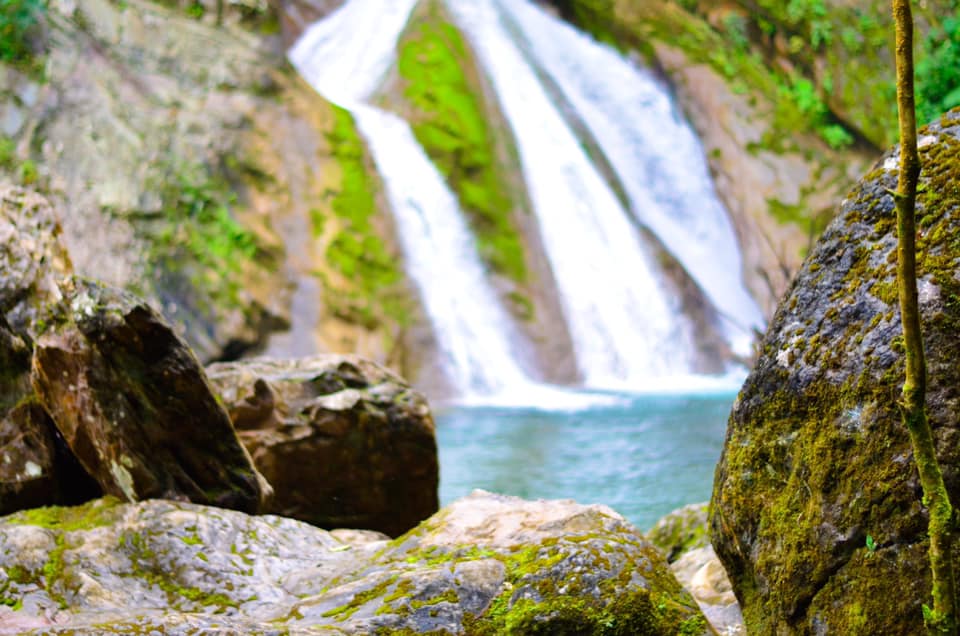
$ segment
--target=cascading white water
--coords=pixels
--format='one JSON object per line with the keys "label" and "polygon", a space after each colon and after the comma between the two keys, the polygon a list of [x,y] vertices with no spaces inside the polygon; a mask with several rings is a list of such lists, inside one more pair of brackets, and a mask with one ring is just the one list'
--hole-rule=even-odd
{"label": "cascading white water", "polygon": [[762,326],[762,314],[742,282],[741,256],[731,223],[716,197],[699,140],[676,112],[669,94],[653,77],[608,46],[602,45],[526,0],[509,0],[497,2],[517,34],[526,43],[525,52],[550,76],[591,133],[622,184],[640,221],[652,230],[698,284],[726,320],[726,333],[742,353],[747,353],[752,339],[750,328]]}
{"label": "cascading white water", "polygon": [[461,29],[467,34],[488,75],[516,139],[527,185],[538,219],[545,249],[555,274],[580,367],[589,387],[639,386],[652,378],[690,373],[694,349],[688,322],[679,310],[679,303],[668,298],[658,281],[659,276],[626,211],[589,157],[502,21],[498,4],[493,0],[458,0],[447,3]]}
{"label": "cascading white water", "polygon": [[289,57],[303,77],[321,94],[351,111],[370,148],[394,212],[408,272],[418,288],[431,321],[451,379],[462,394],[492,394],[531,385],[511,354],[510,324],[487,282],[469,231],[453,194],[423,151],[406,122],[392,114],[365,104],[381,83],[394,58],[397,40],[417,0],[352,0],[325,19],[312,26],[290,51]]}

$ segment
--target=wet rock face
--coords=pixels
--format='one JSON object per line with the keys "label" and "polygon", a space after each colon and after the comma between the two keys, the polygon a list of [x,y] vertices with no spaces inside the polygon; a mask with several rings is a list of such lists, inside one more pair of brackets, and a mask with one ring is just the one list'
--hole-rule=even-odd
{"label": "wet rock face", "polygon": [[182,499],[253,512],[259,512],[266,490],[234,432],[228,416],[216,400],[194,355],[155,311],[131,294],[77,279],[64,300],[64,314],[35,343],[32,382],[40,401],[85,469],[107,493],[132,501],[153,497]]}
{"label": "wet rock face", "polygon": [[604,506],[583,506],[564,501],[532,502],[478,492],[441,511],[416,530],[393,542],[373,533],[329,532],[289,519],[270,516],[252,517],[237,512],[168,501],[148,501],[133,505],[103,499],[75,509],[51,509],[19,513],[0,520],[0,626],[42,627],[45,633],[80,633],[187,632],[191,628],[226,633],[340,633],[603,634],[642,635],[708,634],[708,627],[691,598],[680,589],[661,556],[618,515]]}
{"label": "wet rock face", "polygon": [[[710,520],[711,540],[732,581],[751,633],[922,633],[921,605],[929,598],[927,519],[908,438],[896,407],[904,372],[895,272],[895,212],[887,188],[896,188],[897,153],[890,151],[850,193],[780,305],[763,345],[759,362],[745,384],[731,414],[724,451],[716,473]],[[960,446],[958,440],[960,389],[960,249],[960,111],[955,110],[920,133],[922,172],[918,207],[919,291],[929,372],[928,411],[947,486],[954,501],[960,501]]]}
{"label": "wet rock face", "polygon": [[269,512],[296,518],[324,528],[366,528],[397,537],[434,513],[438,507],[438,463],[434,424],[426,399],[398,376],[373,363],[352,356],[328,355],[289,361],[254,360],[211,365],[207,370],[212,384],[226,406],[242,440],[258,468],[277,492]]}

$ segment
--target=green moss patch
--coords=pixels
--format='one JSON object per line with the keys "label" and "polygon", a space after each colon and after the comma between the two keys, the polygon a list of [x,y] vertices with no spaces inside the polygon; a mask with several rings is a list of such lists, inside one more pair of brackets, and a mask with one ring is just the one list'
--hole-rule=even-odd
{"label": "green moss patch", "polygon": [[[374,329],[384,318],[404,326],[409,321],[409,299],[403,283],[404,277],[395,255],[391,253],[374,225],[378,212],[375,194],[378,189],[367,154],[352,117],[347,110],[334,106],[334,124],[327,137],[331,152],[341,171],[340,182],[329,191],[331,208],[339,229],[328,243],[325,254],[327,263],[331,269],[343,277],[345,285],[325,280],[325,301],[339,318]],[[314,234],[323,235],[327,221],[320,211],[311,214]]]}
{"label": "green moss patch", "polygon": [[519,283],[525,282],[528,276],[522,241],[511,217],[512,211],[518,207],[497,159],[497,144],[482,97],[483,92],[472,54],[458,30],[450,23],[437,2],[430,1],[412,22],[399,44],[399,72],[404,81],[404,95],[413,109],[413,132],[457,195],[474,231],[482,260],[495,271]]}

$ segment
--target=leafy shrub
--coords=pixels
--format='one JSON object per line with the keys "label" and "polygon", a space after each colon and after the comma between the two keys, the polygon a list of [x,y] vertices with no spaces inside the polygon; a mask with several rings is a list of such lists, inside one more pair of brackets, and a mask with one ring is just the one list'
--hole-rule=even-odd
{"label": "leafy shrub", "polygon": [[942,28],[931,31],[925,39],[922,46],[922,55],[916,67],[916,88],[918,100],[919,123],[926,123],[951,108],[960,105],[960,17],[953,17],[944,21]]}
{"label": "leafy shrub", "polygon": [[22,63],[30,60],[34,52],[32,42],[39,29],[39,22],[46,9],[44,0],[0,0],[0,61],[18,63]]}

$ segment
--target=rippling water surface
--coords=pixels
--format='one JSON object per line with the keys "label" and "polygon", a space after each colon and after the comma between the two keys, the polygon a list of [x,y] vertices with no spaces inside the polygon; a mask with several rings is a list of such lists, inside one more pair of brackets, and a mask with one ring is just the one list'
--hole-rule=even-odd
{"label": "rippling water surface", "polygon": [[524,408],[457,407],[440,410],[436,417],[441,469],[440,503],[444,505],[476,488],[531,498],[571,498],[583,503],[605,503],[618,511],[644,531],[660,517],[680,505],[709,499],[714,469],[723,444],[726,422],[735,394],[720,395],[623,397],[620,403],[575,411],[552,411]]}

